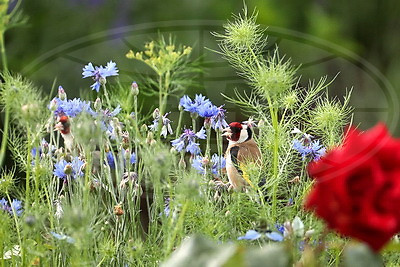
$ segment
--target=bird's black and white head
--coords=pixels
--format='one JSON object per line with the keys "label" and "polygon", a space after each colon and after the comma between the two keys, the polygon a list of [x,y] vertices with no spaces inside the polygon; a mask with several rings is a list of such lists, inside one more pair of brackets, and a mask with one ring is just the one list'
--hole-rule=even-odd
{"label": "bird's black and white head", "polygon": [[236,122],[229,123],[229,127],[225,128],[222,135],[226,137],[229,141],[231,143],[242,143],[252,139],[252,135],[253,133],[251,127],[248,126],[248,124]]}

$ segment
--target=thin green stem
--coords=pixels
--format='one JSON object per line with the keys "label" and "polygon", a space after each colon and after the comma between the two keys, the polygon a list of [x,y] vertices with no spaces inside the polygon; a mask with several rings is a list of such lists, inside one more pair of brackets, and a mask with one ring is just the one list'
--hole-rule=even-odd
{"label": "thin green stem", "polygon": [[[276,220],[277,204],[277,197],[278,183],[279,185],[278,179],[279,149],[279,140],[278,129],[279,125],[278,118],[278,109],[273,107],[273,102],[270,95],[267,93],[267,100],[270,112],[272,122],[272,126],[274,131],[273,154],[273,177],[274,181],[272,191],[272,214],[273,220]],[[258,68],[261,70],[261,65],[259,59],[250,46],[248,46],[248,49],[252,55]]]}
{"label": "thin green stem", "polygon": [[6,53],[5,45],[4,40],[4,32],[3,30],[0,34],[0,51],[2,60],[3,72],[7,72],[8,71],[8,67]]}
{"label": "thin green stem", "polygon": [[104,83],[102,86],[104,91],[104,96],[105,96],[108,107],[109,108],[111,108],[111,102],[109,98],[108,92],[106,87]]}
{"label": "thin green stem", "polygon": [[2,167],[5,159],[6,150],[7,148],[8,136],[8,132],[10,117],[10,110],[7,104],[6,103],[5,110],[5,115],[3,132],[2,141],[0,151],[0,168]]}
{"label": "thin green stem", "polygon": [[193,132],[197,133],[196,132],[196,119],[194,118],[192,118],[192,128]]}
{"label": "thin green stem", "polygon": [[212,127],[208,126],[206,128],[207,139],[206,140],[206,148],[205,155],[210,161],[210,149],[211,133],[211,128]]}
{"label": "thin green stem", "polygon": [[27,153],[26,172],[26,181],[25,200],[25,206],[28,207],[29,207],[30,193],[30,189],[31,163],[31,152],[30,154],[31,148],[31,136],[29,127],[26,127],[27,133],[27,149],[28,153]]}
{"label": "thin green stem", "polygon": [[180,135],[182,122],[184,110],[183,109],[181,110],[180,111],[178,122],[178,125],[176,129],[176,132],[175,139],[179,138]]}
{"label": "thin green stem", "polygon": [[[138,156],[138,152],[139,136],[138,137],[139,133],[138,118],[138,108],[137,99],[137,95],[135,95],[134,98],[134,110],[135,114],[134,118],[135,124],[135,143],[134,141],[135,149],[135,153],[136,157]],[[137,174],[137,165],[139,164],[135,164],[134,170]]]}

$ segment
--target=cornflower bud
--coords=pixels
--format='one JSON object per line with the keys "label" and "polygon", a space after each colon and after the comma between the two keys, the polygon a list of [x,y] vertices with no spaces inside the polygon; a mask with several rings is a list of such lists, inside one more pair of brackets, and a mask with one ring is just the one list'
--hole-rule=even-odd
{"label": "cornflower bud", "polygon": [[97,112],[101,110],[102,105],[101,100],[100,98],[97,98],[94,103],[94,107]]}
{"label": "cornflower bud", "polygon": [[67,97],[66,93],[62,86],[59,86],[58,91],[58,96],[60,100],[65,100]]}
{"label": "cornflower bud", "polygon": [[137,96],[139,93],[139,89],[138,84],[134,81],[131,86],[131,91],[134,96]]}

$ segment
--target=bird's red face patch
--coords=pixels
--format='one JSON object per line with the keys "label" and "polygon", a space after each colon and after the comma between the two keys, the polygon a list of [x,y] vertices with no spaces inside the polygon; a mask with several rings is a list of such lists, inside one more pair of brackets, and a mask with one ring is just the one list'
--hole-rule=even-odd
{"label": "bird's red face patch", "polygon": [[68,122],[68,116],[62,115],[64,116],[62,116],[59,118],[59,122],[64,123]]}
{"label": "bird's red face patch", "polygon": [[70,132],[70,124],[68,116],[67,116],[64,115],[59,118],[59,123],[63,124],[62,125],[62,128],[60,130],[61,133],[65,134],[69,134]]}
{"label": "bird's red face patch", "polygon": [[242,127],[241,123],[237,122],[233,122],[229,124],[229,128],[231,129],[232,133],[231,137],[229,138],[233,141],[238,141],[240,137],[240,132],[241,134]]}

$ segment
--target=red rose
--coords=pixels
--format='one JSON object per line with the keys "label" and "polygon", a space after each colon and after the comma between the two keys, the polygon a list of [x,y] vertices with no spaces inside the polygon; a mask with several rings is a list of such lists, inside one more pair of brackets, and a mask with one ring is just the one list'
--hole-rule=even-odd
{"label": "red rose", "polygon": [[316,215],[325,220],[330,228],[346,236],[354,237],[367,243],[376,251],[380,250],[391,237],[400,231],[400,141],[392,138],[384,124],[380,123],[369,131],[361,132],[355,129],[351,129],[342,146],[331,150],[320,160],[309,164],[308,169],[309,174],[315,179],[315,183],[306,200],[305,209],[315,210]]}

